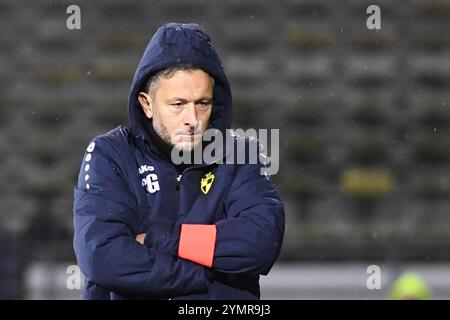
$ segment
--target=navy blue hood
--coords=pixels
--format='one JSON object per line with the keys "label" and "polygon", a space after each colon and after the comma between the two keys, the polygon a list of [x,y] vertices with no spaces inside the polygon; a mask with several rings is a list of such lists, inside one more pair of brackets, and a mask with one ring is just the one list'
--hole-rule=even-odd
{"label": "navy blue hood", "polygon": [[144,90],[144,87],[149,77],[159,71],[177,64],[188,63],[198,67],[214,78],[215,82],[215,86],[213,92],[213,107],[210,122],[211,127],[221,130],[222,132],[231,127],[232,117],[232,98],[229,84],[224,71],[223,66],[217,54],[209,36],[198,24],[192,24],[169,23],[160,27],[150,41],[145,50],[134,76],[129,97],[128,106],[129,125],[132,130],[145,136],[145,127],[148,123],[149,119],[144,114],[138,100],[138,96],[139,92]]}

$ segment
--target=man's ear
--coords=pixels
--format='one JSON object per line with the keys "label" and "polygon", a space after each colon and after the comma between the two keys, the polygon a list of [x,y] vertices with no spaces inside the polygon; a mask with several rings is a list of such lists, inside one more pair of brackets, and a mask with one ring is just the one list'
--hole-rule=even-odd
{"label": "man's ear", "polygon": [[149,94],[148,94],[144,92],[139,92],[138,96],[138,100],[147,118],[151,119],[153,115],[152,110],[152,100]]}

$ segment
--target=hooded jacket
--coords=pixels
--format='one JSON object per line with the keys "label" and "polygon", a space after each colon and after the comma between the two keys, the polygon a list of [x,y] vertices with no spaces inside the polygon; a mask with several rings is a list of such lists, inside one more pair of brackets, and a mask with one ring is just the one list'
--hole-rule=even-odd
{"label": "hooded jacket", "polygon": [[[93,139],[86,148],[74,194],[74,247],[78,263],[86,279],[83,299],[260,299],[259,276],[266,275],[279,255],[284,233],[284,207],[272,180],[259,172],[263,164],[220,164],[216,162],[190,166],[179,176],[174,165],[154,147],[146,129],[149,119],[145,117],[137,98],[149,77],[156,72],[179,63],[193,64],[206,72],[215,79],[210,126],[223,132],[231,126],[232,100],[229,84],[221,62],[208,36],[198,25],[169,23],[159,28],[147,46],[133,78],[128,104],[129,127],[120,126]],[[144,245],[134,240],[139,233],[147,233]],[[246,141],[247,150],[251,142]]]}

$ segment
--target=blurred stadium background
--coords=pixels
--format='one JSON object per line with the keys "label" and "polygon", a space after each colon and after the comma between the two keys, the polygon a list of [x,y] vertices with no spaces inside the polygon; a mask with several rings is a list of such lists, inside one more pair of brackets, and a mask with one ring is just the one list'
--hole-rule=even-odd
{"label": "blurred stadium background", "polygon": [[[231,83],[234,97],[235,128],[280,128],[280,173],[274,177],[286,203],[287,227],[282,254],[272,273],[262,281],[263,298],[343,298],[383,299],[393,280],[405,270],[415,270],[432,288],[434,298],[450,298],[450,18],[450,0],[360,1],[287,0],[279,1],[242,0],[110,1],[31,1],[0,0],[0,298],[58,299],[79,297],[80,291],[65,288],[67,265],[76,264],[72,246],[72,189],[75,184],[84,149],[93,137],[127,121],[127,96],[133,72],[149,39],[159,25],[170,21],[199,23],[209,32],[219,52]],[[69,31],[66,27],[66,9],[71,3],[81,6],[81,31]],[[381,6],[381,31],[366,29],[366,9],[371,3]],[[366,268],[373,263],[382,268],[382,290],[368,290]]]}

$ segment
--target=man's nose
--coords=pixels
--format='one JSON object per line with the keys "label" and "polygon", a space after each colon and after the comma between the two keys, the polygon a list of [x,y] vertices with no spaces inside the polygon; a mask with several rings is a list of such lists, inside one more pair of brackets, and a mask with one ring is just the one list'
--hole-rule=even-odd
{"label": "man's nose", "polygon": [[190,127],[190,129],[196,129],[198,125],[198,120],[197,111],[194,103],[190,103],[186,108],[186,112],[184,124]]}

